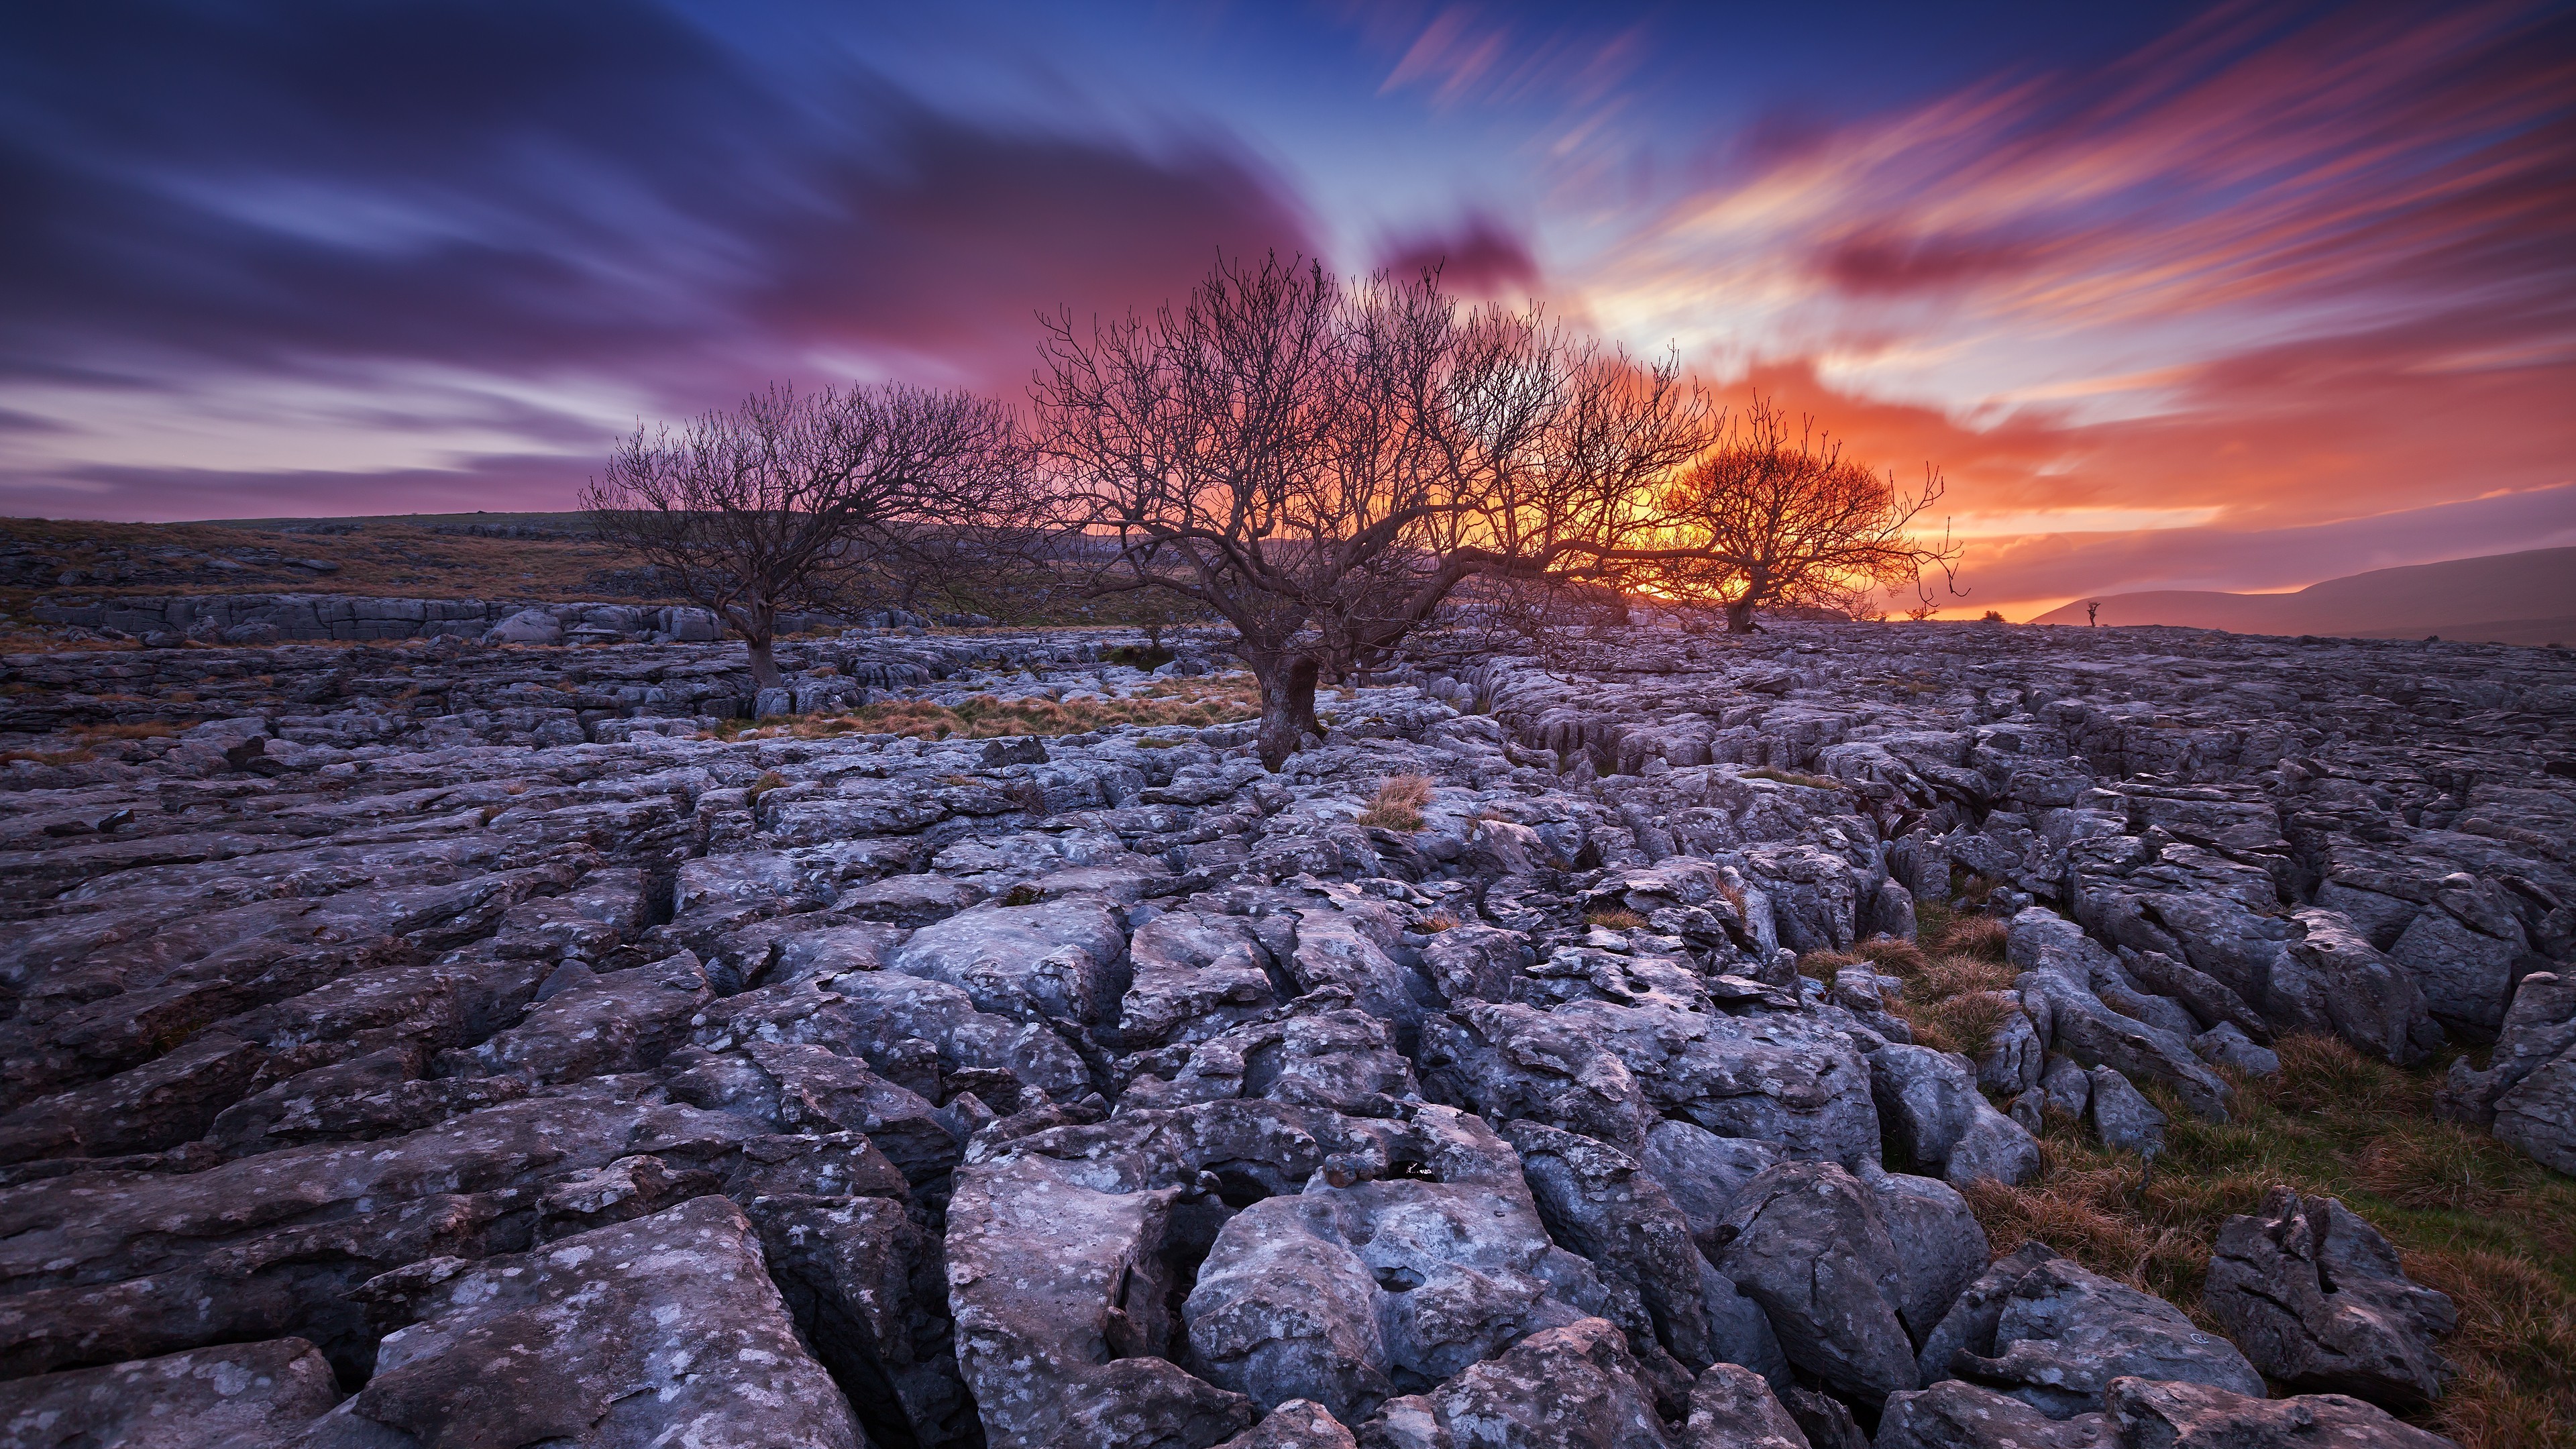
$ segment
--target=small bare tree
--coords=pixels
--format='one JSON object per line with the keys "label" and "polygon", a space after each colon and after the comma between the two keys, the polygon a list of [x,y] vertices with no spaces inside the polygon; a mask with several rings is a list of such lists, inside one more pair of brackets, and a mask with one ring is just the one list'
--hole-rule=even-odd
{"label": "small bare tree", "polygon": [[711,610],[748,643],[755,685],[769,689],[782,683],[772,647],[782,612],[836,607],[854,577],[969,530],[992,527],[997,514],[1009,514],[1028,489],[1027,457],[1016,423],[1003,404],[967,393],[888,384],[807,393],[775,385],[728,412],[706,414],[678,430],[641,428],[617,447],[581,502],[599,536],[658,567],[681,595]]}
{"label": "small bare tree", "polygon": [[1160,589],[1192,599],[1228,621],[1262,689],[1261,757],[1275,770],[1319,724],[1312,703],[1319,679],[1372,666],[1472,577],[1539,578],[1564,570],[1595,570],[1647,521],[1638,485],[1704,446],[1703,409],[1674,366],[1642,369],[1529,313],[1463,310],[1430,273],[1409,282],[1378,276],[1347,285],[1315,265],[1273,256],[1258,264],[1220,263],[1181,305],[1078,327],[1069,313],[1050,318],[1034,392],[1041,445],[1056,470],[1062,521],[1094,550],[1086,585],[1095,592]]}
{"label": "small bare tree", "polygon": [[1844,455],[1841,444],[1805,418],[1794,427],[1777,406],[1759,396],[1728,426],[1720,443],[1693,463],[1663,495],[1660,544],[1629,572],[1636,585],[1675,601],[1723,609],[1729,633],[1751,632],[1757,608],[1816,605],[1861,617],[1877,591],[1909,586],[1928,604],[1927,571],[1937,569],[1954,592],[1959,547],[1946,536],[1931,542],[1915,536],[1912,525],[1946,490],[1938,471],[1928,468],[1921,488],[1910,492]]}

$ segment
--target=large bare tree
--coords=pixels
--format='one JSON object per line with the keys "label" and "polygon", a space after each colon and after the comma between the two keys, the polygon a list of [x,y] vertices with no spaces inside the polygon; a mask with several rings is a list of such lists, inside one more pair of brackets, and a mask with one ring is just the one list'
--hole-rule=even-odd
{"label": "large bare tree", "polygon": [[1961,549],[1946,536],[1932,541],[1915,533],[1914,522],[1944,495],[1945,484],[1937,470],[1927,468],[1922,486],[1911,491],[1844,455],[1842,444],[1806,418],[1793,423],[1773,402],[1756,395],[1748,408],[1729,422],[1718,445],[1700,456],[1660,498],[1658,541],[1622,570],[1633,586],[1674,602],[1723,609],[1729,632],[1751,632],[1758,608],[1815,605],[1857,614],[1869,610],[1880,591],[1911,588],[1929,609],[1927,574],[1936,570],[1949,582]]}
{"label": "large bare tree", "polygon": [[729,412],[709,413],[679,428],[639,429],[618,446],[581,501],[600,537],[650,562],[685,597],[711,610],[748,643],[755,685],[766,689],[781,684],[772,647],[782,612],[838,607],[865,577],[954,546],[959,536],[1015,521],[1029,489],[1028,455],[1015,420],[1003,404],[968,393],[888,384],[799,392],[774,385]]}
{"label": "large bare tree", "polygon": [[1079,326],[1069,313],[1049,319],[1034,393],[1039,444],[1054,468],[1061,517],[1092,549],[1087,585],[1098,592],[1159,588],[1193,599],[1229,622],[1262,689],[1261,757],[1277,769],[1318,724],[1312,700],[1320,679],[1382,658],[1468,579],[1593,572],[1652,527],[1650,483],[1707,445],[1707,407],[1672,364],[1644,367],[1525,311],[1462,308],[1431,273],[1409,281],[1380,275],[1347,284],[1314,264],[1272,256],[1258,263],[1222,262],[1178,305]]}

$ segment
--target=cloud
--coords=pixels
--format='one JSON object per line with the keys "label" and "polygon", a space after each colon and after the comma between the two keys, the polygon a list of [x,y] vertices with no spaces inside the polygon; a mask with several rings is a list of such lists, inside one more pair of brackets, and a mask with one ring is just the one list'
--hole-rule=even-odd
{"label": "cloud", "polygon": [[2164,589],[2215,589],[2236,592],[2275,592],[2379,568],[2576,545],[2576,483],[2301,527],[2262,530],[2178,529],[2103,535],[2061,534],[1971,544],[1962,573],[1974,594],[1952,605],[1977,610],[2003,604],[2017,619],[2073,597]]}
{"label": "cloud", "polygon": [[[452,453],[535,451],[629,426],[633,412],[682,413],[725,404],[760,382],[894,374],[1017,394],[1033,361],[1037,310],[1115,311],[1178,294],[1221,253],[1311,250],[1312,222],[1291,188],[1218,129],[1196,125],[1188,137],[1069,113],[1045,129],[965,120],[858,66],[822,64],[801,83],[767,71],[650,1],[348,5],[293,2],[265,7],[19,7],[0,17],[0,376],[12,411],[51,421],[55,432],[0,452],[0,508],[40,508],[82,493],[101,450],[133,459],[138,406],[107,391],[167,399],[169,463],[263,385],[275,396],[372,380],[392,400],[331,422],[352,442],[404,425],[402,396],[422,398],[414,434],[450,426],[435,397],[462,391],[520,398],[522,416],[497,443],[488,424],[454,431]],[[264,425],[241,417],[228,450]],[[172,498],[166,483],[117,496]]]}
{"label": "cloud", "polygon": [[1954,236],[1910,236],[1884,231],[1865,231],[1835,240],[1825,248],[1817,263],[1821,273],[1842,291],[1857,295],[1898,294],[1957,287],[2023,270],[2033,262],[2035,247],[2021,242]]}
{"label": "cloud", "polygon": [[1966,573],[1981,600],[2012,602],[2149,587],[2281,588],[2381,565],[2511,550],[2576,525],[2576,412],[2576,179],[2576,17],[2559,7],[2506,3],[2429,10],[2389,7],[2292,14],[2225,4],[2150,45],[2090,70],[2005,75],[1876,117],[1800,126],[1793,142],[1741,145],[1724,173],[1586,271],[1584,302],[1625,336],[1676,337],[1709,374],[1769,391],[1847,437],[1855,454],[1911,478],[1931,462],[1951,484],[1939,508],[1975,520]]}
{"label": "cloud", "polygon": [[1540,289],[1542,273],[1525,240],[1488,215],[1473,214],[1448,233],[1426,232],[1391,238],[1383,247],[1377,264],[1399,277],[1415,276],[1426,270],[1438,269],[1445,287],[1471,297],[1521,299]]}
{"label": "cloud", "polygon": [[2160,393],[2088,394],[2066,383],[2220,359],[2240,350],[2437,318],[2576,341],[2576,192],[2566,164],[2576,132],[2576,13],[2527,2],[2459,7],[2341,9],[2287,21],[2260,7],[2225,4],[2156,43],[2092,70],[2005,75],[1884,115],[1802,127],[1795,145],[1748,140],[1724,173],[1603,254],[1581,280],[1592,312],[1631,337],[1680,336],[1695,353],[1826,358],[1845,383],[1969,408],[2046,386],[2093,399],[2088,412],[2152,410]]}
{"label": "cloud", "polygon": [[42,516],[128,520],[189,520],[471,512],[495,507],[512,511],[556,511],[574,508],[588,468],[555,454],[495,455],[451,469],[328,470],[143,468],[100,466],[68,469],[38,485],[20,485],[23,499],[51,501]]}

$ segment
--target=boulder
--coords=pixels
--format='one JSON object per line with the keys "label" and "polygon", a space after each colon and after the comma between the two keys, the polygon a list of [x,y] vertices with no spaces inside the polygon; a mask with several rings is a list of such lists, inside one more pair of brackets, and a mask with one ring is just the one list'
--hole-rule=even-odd
{"label": "boulder", "polygon": [[2303,1449],[2328,1443],[2339,1449],[2455,1449],[2451,1440],[2405,1423],[2374,1406],[2342,1395],[2321,1394],[2275,1399],[2196,1382],[2158,1381],[2143,1377],[2121,1377],[2106,1387],[2104,1417],[2122,1449]]}
{"label": "boulder", "polygon": [[2534,972],[2520,982],[2484,1071],[2472,1069],[2465,1059],[2454,1062],[2435,1101],[2438,1115],[2482,1127],[2493,1123],[2497,1099],[2576,1046],[2576,973]]}
{"label": "boulder", "polygon": [[1733,1362],[1713,1363],[1694,1384],[1681,1443],[1692,1449],[1812,1449],[1795,1419],[1784,1407],[1761,1375]]}
{"label": "boulder", "polygon": [[1784,1162],[1753,1179],[1717,1232],[1726,1241],[1716,1266],[1763,1309],[1791,1362],[1836,1390],[1873,1404],[1920,1381],[1902,1314],[1909,1297],[1905,1267],[1869,1190],[1836,1163]]}
{"label": "boulder", "polygon": [[2456,1327],[2456,1315],[2447,1296],[2409,1280],[2384,1237],[2335,1198],[2301,1196],[2285,1186],[2270,1190],[2259,1215],[2229,1217],[2216,1236],[2203,1303],[2266,1377],[2296,1391],[2348,1394],[2393,1408],[2413,1408],[2437,1398],[2447,1366],[2434,1345]]}
{"label": "boulder", "polygon": [[481,637],[483,644],[554,645],[564,642],[564,630],[561,621],[551,612],[538,608],[525,608],[508,616],[484,632]]}
{"label": "boulder", "polygon": [[1427,1395],[1430,1414],[1454,1445],[1492,1446],[1496,1449],[1672,1449],[1673,1442],[1618,1328],[1598,1318],[1536,1332],[1499,1357],[1479,1364]]}
{"label": "boulder", "polygon": [[1695,1374],[1716,1360],[1702,1287],[1704,1263],[1685,1218],[1654,1176],[1617,1148],[1534,1122],[1517,1122],[1503,1130],[1521,1159],[1523,1174],[1553,1241],[1590,1261],[1605,1284],[1622,1297],[1633,1295],[1643,1311],[1643,1323],[1622,1324],[1647,1341],[1633,1346],[1641,1355],[1658,1343],[1687,1371]]}
{"label": "boulder", "polygon": [[1715,1234],[1745,1185],[1782,1159],[1781,1151],[1767,1143],[1719,1136],[1693,1123],[1666,1118],[1657,1121],[1649,1131],[1639,1161],[1653,1174],[1682,1214],[1704,1255],[1714,1260],[1723,1246]]}
{"label": "boulder", "polygon": [[2162,1150],[2167,1117],[2122,1075],[2108,1067],[2096,1067],[2091,1074],[2087,1113],[2101,1142],[2108,1149],[2137,1152],[2151,1158]]}
{"label": "boulder", "polygon": [[1903,1297],[1898,1304],[1899,1315],[1912,1339],[1919,1342],[1942,1320],[1961,1294],[1987,1265],[1989,1240],[1962,1196],[1948,1184],[1925,1177],[1865,1170],[1861,1175],[1895,1250],[1902,1280]]}
{"label": "boulder", "polygon": [[2263,1391],[2262,1378],[2232,1344],[2195,1326],[2180,1310],[2152,1295],[2089,1272],[2063,1258],[2050,1258],[2026,1270],[2002,1297],[1990,1351],[1970,1342],[1951,1355],[1951,1372],[1997,1388],[2061,1420],[2102,1408],[2101,1392],[2112,1379],[2132,1374],[2205,1383],[2258,1397]]}
{"label": "boulder", "polygon": [[2285,942],[2285,957],[2272,974],[2264,1004],[2267,1015],[2279,1031],[2333,1035],[2374,1056],[2403,1066],[2418,1063],[2440,1046],[2443,1036],[2428,1014],[2423,994],[2408,971],[2386,958],[2343,914],[2312,906],[2292,913],[2302,931]]}
{"label": "boulder", "polygon": [[15,1449],[113,1445],[131,1449],[249,1449],[290,1442],[341,1399],[332,1366],[310,1342],[291,1338],[209,1348],[155,1358],[0,1382],[0,1444]]}
{"label": "boulder", "polygon": [[1104,902],[1076,897],[1019,907],[987,904],[917,929],[888,960],[890,970],[963,988],[979,1011],[1025,1020],[1049,1019],[1088,1024],[1103,1020],[1116,1010],[1114,970],[1128,945],[1123,925]]}
{"label": "boulder", "polygon": [[859,1430],[840,1388],[805,1352],[765,1265],[757,1236],[737,1206],[722,1197],[702,1197],[649,1217],[566,1238],[533,1251],[468,1266],[453,1259],[427,1261],[370,1283],[367,1296],[408,1323],[384,1337],[373,1376],[300,1441],[311,1449],[380,1445],[399,1433],[423,1443],[526,1443],[541,1439],[602,1447],[690,1438],[703,1442],[861,1447]]}
{"label": "boulder", "polygon": [[1891,1395],[1881,1417],[1872,1449],[2123,1449],[2102,1413],[2090,1413],[2054,1420],[2017,1398],[1953,1378],[1919,1390]]}

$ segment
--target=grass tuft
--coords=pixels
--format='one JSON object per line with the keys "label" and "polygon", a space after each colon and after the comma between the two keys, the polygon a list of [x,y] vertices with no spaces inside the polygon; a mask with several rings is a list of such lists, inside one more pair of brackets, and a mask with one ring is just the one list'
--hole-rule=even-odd
{"label": "grass tuft", "polygon": [[1416,832],[1426,827],[1420,811],[1431,801],[1434,782],[1426,776],[1415,774],[1399,774],[1385,779],[1377,789],[1368,807],[1357,816],[1360,825],[1405,832]]}
{"label": "grass tuft", "polygon": [[1643,928],[1648,924],[1646,919],[1633,911],[1622,909],[1608,909],[1587,913],[1585,920],[1587,925],[1616,931]]}

